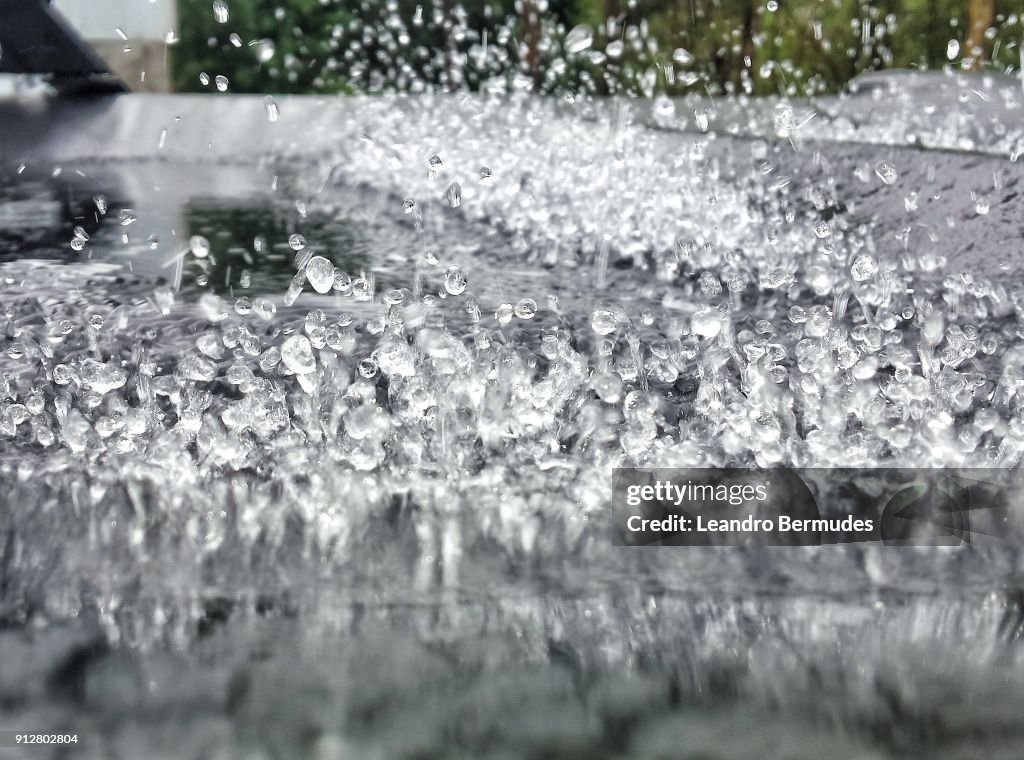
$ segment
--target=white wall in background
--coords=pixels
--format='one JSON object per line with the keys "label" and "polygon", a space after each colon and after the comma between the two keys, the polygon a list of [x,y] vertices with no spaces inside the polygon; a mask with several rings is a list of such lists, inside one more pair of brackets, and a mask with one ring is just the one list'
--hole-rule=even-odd
{"label": "white wall in background", "polygon": [[170,31],[177,31],[176,0],[53,0],[53,4],[86,40],[122,40],[116,30],[120,28],[130,40],[164,40]]}

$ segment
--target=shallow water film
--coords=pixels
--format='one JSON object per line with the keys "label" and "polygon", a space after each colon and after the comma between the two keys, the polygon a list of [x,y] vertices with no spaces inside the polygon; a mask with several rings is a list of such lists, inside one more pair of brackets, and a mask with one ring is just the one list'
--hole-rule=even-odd
{"label": "shallow water film", "polygon": [[[881,469],[989,469],[1014,483],[1024,447],[1024,276],[1022,262],[1024,90],[1017,72],[975,65],[984,45],[971,37],[975,55],[943,70],[869,73],[838,96],[817,85],[791,91],[583,88],[538,85],[528,56],[486,88],[452,47],[460,82],[397,66],[416,86],[375,86],[373,65],[350,76],[374,96],[242,95],[231,92],[231,76],[205,71],[207,95],[69,96],[25,90],[0,102],[0,732],[76,736],[74,745],[0,746],[0,758],[176,759],[677,758],[879,759],[1020,758],[1024,741],[1024,571],[1018,487],[1009,488],[995,529],[955,530],[955,540],[807,546],[616,546],[611,479],[616,468],[844,469],[850,476],[814,491],[821,516],[839,515],[850,500],[878,497]],[[610,27],[544,26],[572,56],[584,55]],[[219,1],[202,12],[230,32],[247,4]],[[271,38],[238,39],[268,67],[284,56]],[[679,46],[671,60],[687,68],[696,56]]]}

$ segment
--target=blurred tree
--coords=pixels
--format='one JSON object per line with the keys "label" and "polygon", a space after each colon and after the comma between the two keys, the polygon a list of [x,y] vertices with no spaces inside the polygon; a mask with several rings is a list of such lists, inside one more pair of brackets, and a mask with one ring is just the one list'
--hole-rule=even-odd
{"label": "blurred tree", "polygon": [[352,15],[342,4],[321,2],[317,0],[226,0],[228,15],[224,24],[216,19],[211,0],[179,0],[180,40],[173,60],[175,82],[179,90],[201,91],[213,86],[202,84],[201,75],[212,82],[218,74],[227,77],[229,90],[236,92],[304,92],[345,90],[347,84],[327,62],[331,56],[333,32],[351,21]]}
{"label": "blurred tree", "polygon": [[[181,42],[174,58],[178,89],[203,91],[218,74],[226,76],[232,92],[373,92],[479,88],[489,84],[548,93],[634,94],[648,96],[663,92],[676,95],[691,92],[801,95],[834,91],[860,72],[893,67],[1020,67],[1023,0],[1000,0],[998,15],[994,0],[766,0],[287,0],[227,0],[231,9],[226,23],[215,20],[211,0],[179,0]],[[571,46],[565,37],[577,26]]]}
{"label": "blurred tree", "polygon": [[967,52],[971,61],[970,68],[979,68],[988,60],[988,56],[986,36],[993,23],[995,16],[995,0],[969,0],[969,30],[967,44]]}

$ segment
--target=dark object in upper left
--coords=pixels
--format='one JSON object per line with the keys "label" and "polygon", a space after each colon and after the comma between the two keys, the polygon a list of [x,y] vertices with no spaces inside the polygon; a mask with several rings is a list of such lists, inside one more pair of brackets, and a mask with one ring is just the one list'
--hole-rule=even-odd
{"label": "dark object in upper left", "polygon": [[103,61],[50,4],[49,0],[0,0],[0,73],[47,75],[51,84],[61,93],[85,95],[127,91],[124,83],[114,76]]}

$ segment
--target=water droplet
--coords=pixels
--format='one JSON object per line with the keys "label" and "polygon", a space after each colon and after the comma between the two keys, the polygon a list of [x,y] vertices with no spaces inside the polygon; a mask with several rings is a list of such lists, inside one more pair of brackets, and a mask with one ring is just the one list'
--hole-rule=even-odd
{"label": "water droplet", "polygon": [[879,161],[875,167],[875,174],[887,185],[892,185],[898,180],[898,173],[893,165],[884,161]]}
{"label": "water droplet", "polygon": [[701,291],[706,297],[714,297],[720,295],[722,291],[721,281],[711,272],[706,270],[701,273],[699,279],[699,283]]}
{"label": "water droplet", "polygon": [[878,265],[876,261],[872,256],[866,255],[858,256],[851,267],[851,276],[854,281],[863,282],[868,280],[875,276],[878,270]]}
{"label": "water droplet", "polygon": [[94,195],[93,200],[99,214],[104,215],[106,214],[108,207],[108,203],[106,197],[102,195]]}
{"label": "water droplet", "polygon": [[217,90],[221,92],[227,91],[229,85],[229,81],[227,77],[223,75],[217,75],[215,78],[215,85]]}
{"label": "water droplet", "polygon": [[265,321],[271,321],[276,313],[276,306],[270,301],[266,299],[260,298],[253,303],[253,313],[259,318]]}
{"label": "water droplet", "polygon": [[947,44],[946,54],[949,61],[955,60],[959,54],[960,50],[960,44],[958,40],[952,39]]}
{"label": "water droplet", "polygon": [[776,267],[767,271],[761,272],[759,278],[759,284],[761,288],[769,290],[775,290],[786,287],[792,283],[793,279],[793,274],[787,270],[781,267]]}
{"label": "water droplet", "polygon": [[137,217],[132,209],[123,209],[119,212],[118,219],[120,226],[127,226],[132,224],[137,221]]}
{"label": "water droplet", "polygon": [[694,334],[704,338],[714,338],[721,332],[723,325],[723,315],[715,308],[703,307],[691,316],[691,329]]}
{"label": "water droplet", "polygon": [[306,244],[306,239],[300,234],[295,233],[295,234],[290,235],[288,242],[291,249],[296,252],[305,248]]}
{"label": "water droplet", "polygon": [[367,301],[372,300],[373,294],[373,288],[370,279],[364,276],[353,279],[351,291],[354,299],[358,301]]}
{"label": "water droplet", "polygon": [[104,324],[104,318],[98,314],[94,314],[89,317],[89,323],[91,327],[98,330],[102,328]]}
{"label": "water droplet", "polygon": [[486,166],[482,166],[479,170],[479,181],[482,183],[486,183],[490,181],[493,177],[492,170]]}
{"label": "water droplet", "polygon": [[612,333],[617,329],[618,323],[618,315],[610,309],[598,308],[593,311],[591,321],[592,330],[600,335],[608,335]]}
{"label": "water droplet", "polygon": [[446,291],[452,295],[460,295],[466,290],[468,283],[467,277],[461,268],[457,266],[452,266],[446,271],[444,286]]}
{"label": "water droplet", "polygon": [[521,319],[528,320],[533,318],[536,314],[538,310],[538,305],[536,301],[525,297],[516,303],[514,311],[516,316]]}
{"label": "water droplet", "polygon": [[694,57],[690,52],[683,48],[676,48],[672,54],[672,58],[675,63],[681,66],[688,66],[694,61]]}
{"label": "water droplet", "polygon": [[832,227],[827,221],[821,221],[814,227],[814,234],[820,239],[828,238],[832,233]]}
{"label": "water droplet", "polygon": [[340,269],[336,268],[334,276],[333,289],[343,294],[349,294],[352,289],[352,280],[349,274]]}
{"label": "water droplet", "polygon": [[372,358],[368,357],[360,361],[358,367],[358,371],[361,376],[368,379],[372,378],[377,374],[378,368],[377,362]]}
{"label": "water droplet", "polygon": [[587,25],[577,25],[568,32],[565,38],[565,49],[570,54],[579,54],[587,50],[592,46],[593,40],[593,30]]}
{"label": "water droplet", "polygon": [[316,364],[311,343],[305,335],[293,335],[285,341],[281,347],[281,358],[285,366],[292,372],[299,375],[313,372]]}
{"label": "water droplet", "polygon": [[313,256],[306,267],[306,277],[312,287],[317,293],[324,294],[330,292],[335,283],[335,269],[333,265],[329,260],[322,256]]}
{"label": "water droplet", "polygon": [[294,304],[301,294],[306,280],[305,269],[298,272],[291,280],[284,296],[283,301],[286,306],[290,306]]}
{"label": "water droplet", "polygon": [[977,214],[982,215],[987,215],[990,210],[990,204],[988,200],[983,198],[979,198],[976,202],[975,207]]}
{"label": "water droplet", "polygon": [[210,84],[210,80],[209,75],[205,72],[201,72],[199,75],[199,81],[202,86],[207,86]]}
{"label": "water droplet", "polygon": [[195,235],[190,238],[189,243],[190,250],[194,257],[201,259],[207,258],[210,252],[210,244],[207,238],[200,235]]}
{"label": "water droplet", "polygon": [[211,361],[205,358],[193,355],[185,358],[179,362],[177,369],[179,375],[186,379],[201,382],[209,382],[214,380],[217,374],[216,365]]}
{"label": "water droplet", "polygon": [[227,23],[229,19],[229,8],[225,0],[214,0],[213,5],[213,13],[216,21],[221,24]]}
{"label": "water droplet", "polygon": [[498,324],[503,326],[510,323],[514,314],[514,307],[508,303],[500,304],[495,313],[495,317]]}
{"label": "water droplet", "polygon": [[264,103],[266,115],[269,122],[278,122],[280,115],[279,106],[274,97],[267,95],[264,99]]}
{"label": "water droplet", "polygon": [[73,380],[73,376],[72,372],[68,366],[62,363],[54,366],[53,369],[53,379],[56,384],[61,385],[67,385]]}
{"label": "water droplet", "polygon": [[794,305],[789,309],[788,317],[791,322],[795,324],[802,324],[808,319],[806,309],[798,305]]}
{"label": "water droplet", "polygon": [[159,286],[154,291],[154,300],[160,312],[165,315],[169,314],[174,302],[174,294],[167,286]]}
{"label": "water droplet", "polygon": [[613,404],[618,403],[622,397],[622,392],[625,388],[621,378],[613,372],[609,371],[595,375],[591,382],[591,386],[603,402]]}
{"label": "water droplet", "polygon": [[452,182],[447,188],[445,196],[446,201],[449,207],[454,208],[461,206],[462,202],[462,190],[461,185],[457,182]]}
{"label": "water droplet", "polygon": [[258,41],[255,47],[257,60],[262,64],[268,62],[274,57],[276,50],[275,42],[267,37]]}

